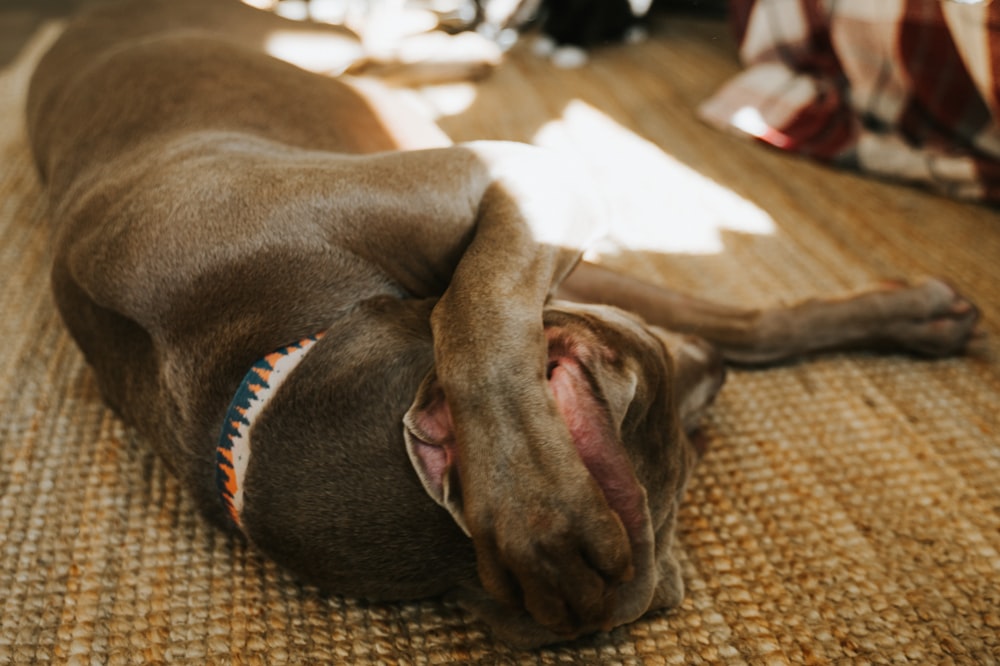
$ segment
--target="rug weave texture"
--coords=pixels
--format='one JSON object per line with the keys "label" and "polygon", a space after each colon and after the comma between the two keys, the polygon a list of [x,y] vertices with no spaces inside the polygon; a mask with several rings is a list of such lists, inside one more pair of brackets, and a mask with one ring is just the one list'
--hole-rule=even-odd
{"label": "rug weave texture", "polygon": [[[883,277],[943,274],[983,309],[986,338],[970,356],[939,361],[861,354],[832,355],[760,371],[736,370],[705,421],[711,450],[696,474],[679,520],[678,548],[688,592],[683,605],[606,634],[550,649],[520,653],[493,641],[485,628],[456,607],[439,601],[385,605],[316,594],[240,543],[223,536],[198,516],[190,500],[147,449],[101,402],[93,376],[59,320],[48,287],[47,211],[26,142],[22,109],[30,70],[59,27],[47,25],[0,77],[0,337],[6,349],[0,360],[0,664],[67,663],[148,664],[701,664],[868,663],[991,664],[1000,662],[1000,365],[996,349],[1000,306],[1000,213],[829,169],[735,139],[698,123],[693,109],[737,67],[723,28],[710,22],[682,21],[658,26],[646,44],[596,53],[587,69],[561,71],[523,51],[479,86],[471,106],[440,121],[455,138],[515,138],[568,150],[597,175],[636,224],[651,206],[665,227],[615,231],[624,240],[601,260],[647,279],[734,303],[762,304],[860,287]],[[627,180],[618,177],[622,165],[646,161],[649,168]],[[687,186],[649,181],[669,172],[688,175]],[[669,240],[681,242],[683,254],[667,253]],[[738,213],[753,223],[728,227]]]}

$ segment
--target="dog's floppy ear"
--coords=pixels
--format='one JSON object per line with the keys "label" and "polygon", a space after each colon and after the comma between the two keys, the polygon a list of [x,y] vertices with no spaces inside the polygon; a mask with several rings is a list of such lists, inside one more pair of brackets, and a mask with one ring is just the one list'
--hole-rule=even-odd
{"label": "dog's floppy ear", "polygon": [[403,419],[406,448],[412,464],[426,491],[435,501],[449,512],[457,524],[466,534],[470,534],[464,518],[462,493],[456,461],[456,450],[451,414],[443,392],[437,380],[435,372],[431,371],[424,379],[417,391],[415,399]]}

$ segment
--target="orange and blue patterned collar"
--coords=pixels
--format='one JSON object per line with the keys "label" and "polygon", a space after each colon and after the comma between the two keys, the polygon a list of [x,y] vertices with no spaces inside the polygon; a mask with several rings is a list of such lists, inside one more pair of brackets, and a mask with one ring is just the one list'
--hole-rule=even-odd
{"label": "orange and blue patterned collar", "polygon": [[266,356],[253,365],[238,388],[226,414],[216,452],[216,483],[228,514],[236,526],[242,529],[242,513],[244,498],[244,481],[251,453],[251,431],[256,420],[266,406],[269,399],[291,373],[316,341],[322,337],[320,333],[278,350]]}

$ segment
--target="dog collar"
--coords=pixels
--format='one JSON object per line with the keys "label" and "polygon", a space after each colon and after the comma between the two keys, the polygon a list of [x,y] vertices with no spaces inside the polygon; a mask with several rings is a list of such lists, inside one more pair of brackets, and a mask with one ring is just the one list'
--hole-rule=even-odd
{"label": "dog collar", "polygon": [[217,448],[216,463],[216,483],[228,514],[237,527],[243,528],[241,518],[244,499],[244,480],[251,453],[251,431],[256,420],[265,408],[269,400],[295,368],[316,341],[322,337],[320,333],[278,350],[257,361],[248,372],[236,392],[226,414]]}

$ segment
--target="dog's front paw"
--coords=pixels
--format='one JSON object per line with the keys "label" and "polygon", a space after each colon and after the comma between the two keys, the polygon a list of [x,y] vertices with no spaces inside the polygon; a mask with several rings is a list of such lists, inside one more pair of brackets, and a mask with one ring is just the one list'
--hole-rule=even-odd
{"label": "dog's front paw", "polygon": [[606,503],[597,485],[585,479],[584,488],[563,488],[553,494],[550,482],[532,501],[515,506],[508,505],[503,513],[490,516],[485,521],[467,516],[476,548],[480,579],[487,592],[514,609],[524,609],[538,624],[565,638],[608,627],[617,605],[618,588],[634,576],[630,539],[619,517]]}
{"label": "dog's front paw", "polygon": [[891,300],[893,317],[886,325],[884,335],[891,343],[909,351],[930,356],[944,356],[960,353],[977,334],[976,326],[980,317],[979,309],[942,280],[928,278],[914,284],[891,282],[883,284],[884,295]]}

